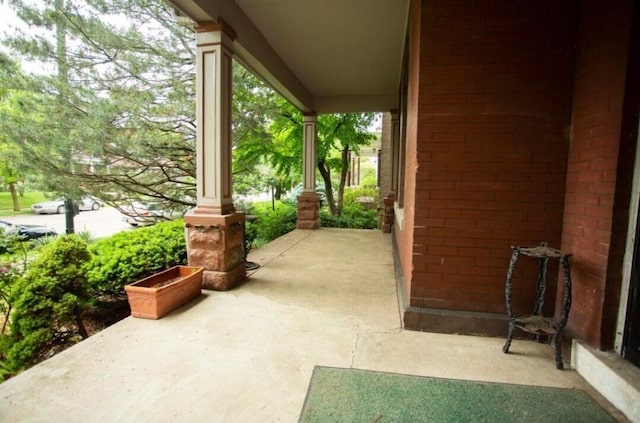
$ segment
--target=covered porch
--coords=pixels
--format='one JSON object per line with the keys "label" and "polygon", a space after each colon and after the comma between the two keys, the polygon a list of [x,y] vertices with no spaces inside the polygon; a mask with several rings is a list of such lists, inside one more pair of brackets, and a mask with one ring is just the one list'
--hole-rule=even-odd
{"label": "covered porch", "polygon": [[220,292],[203,290],[202,295],[182,308],[157,321],[130,317],[0,385],[0,413],[3,421],[130,421],[134,422],[213,421],[272,421],[295,422],[300,414],[314,366],[320,365],[459,379],[582,389],[598,397],[575,370],[555,370],[551,346],[523,340],[515,340],[510,354],[502,354],[504,339],[403,331],[395,280],[391,236],[382,232],[322,228],[314,231],[296,230],[253,252],[248,258],[262,266],[231,291]]}

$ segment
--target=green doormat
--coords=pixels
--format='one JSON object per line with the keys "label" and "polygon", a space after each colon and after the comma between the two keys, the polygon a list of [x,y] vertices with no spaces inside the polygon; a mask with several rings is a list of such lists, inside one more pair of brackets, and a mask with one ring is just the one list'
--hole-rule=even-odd
{"label": "green doormat", "polygon": [[422,377],[361,370],[323,367],[317,366],[314,370],[299,422],[430,422],[563,422],[616,422],[613,418],[582,390],[552,388]]}

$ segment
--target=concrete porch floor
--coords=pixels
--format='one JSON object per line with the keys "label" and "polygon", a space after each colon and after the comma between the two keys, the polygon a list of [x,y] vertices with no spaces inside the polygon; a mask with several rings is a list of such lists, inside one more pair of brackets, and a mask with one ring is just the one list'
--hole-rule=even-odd
{"label": "concrete porch floor", "polygon": [[294,231],[253,252],[248,259],[262,265],[242,285],[228,292],[204,291],[200,297],[162,319],[155,321],[130,317],[0,385],[0,420],[16,422],[40,421],[89,422],[296,422],[302,407],[314,365],[345,367],[449,378],[583,389],[609,407],[574,370],[555,370],[551,346],[515,339],[509,355],[502,354],[503,339],[402,331],[396,292],[390,235],[375,231],[321,229],[316,231]]}

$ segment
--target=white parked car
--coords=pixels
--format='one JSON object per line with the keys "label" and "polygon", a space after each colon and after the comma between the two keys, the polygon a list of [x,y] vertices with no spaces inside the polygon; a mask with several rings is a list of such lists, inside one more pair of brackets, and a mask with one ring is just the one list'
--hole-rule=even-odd
{"label": "white parked car", "polygon": [[170,220],[179,218],[183,216],[187,208],[183,210],[179,208],[168,209],[165,204],[157,202],[140,202],[136,201],[123,208],[123,221],[124,221],[133,226],[145,226],[154,224],[166,220]]}
{"label": "white parked car", "polygon": [[[64,198],[57,198],[53,200],[44,202],[36,203],[31,206],[33,213],[40,214],[61,214],[65,212]],[[79,211],[97,210],[104,205],[102,201],[95,197],[91,196],[84,196],[78,204]]]}

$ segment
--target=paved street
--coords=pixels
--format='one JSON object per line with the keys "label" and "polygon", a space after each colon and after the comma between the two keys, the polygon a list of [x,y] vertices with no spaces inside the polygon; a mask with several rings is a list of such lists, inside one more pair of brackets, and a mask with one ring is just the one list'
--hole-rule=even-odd
{"label": "paved street", "polygon": [[[75,232],[84,231],[89,231],[94,238],[105,237],[114,234],[123,230],[128,230],[132,227],[122,220],[122,214],[116,209],[109,207],[105,207],[96,211],[83,211],[74,218]],[[60,234],[65,234],[65,218],[64,214],[43,215],[30,214],[28,215],[6,216],[0,217],[0,220],[3,220],[14,223],[41,225],[52,228]]]}

